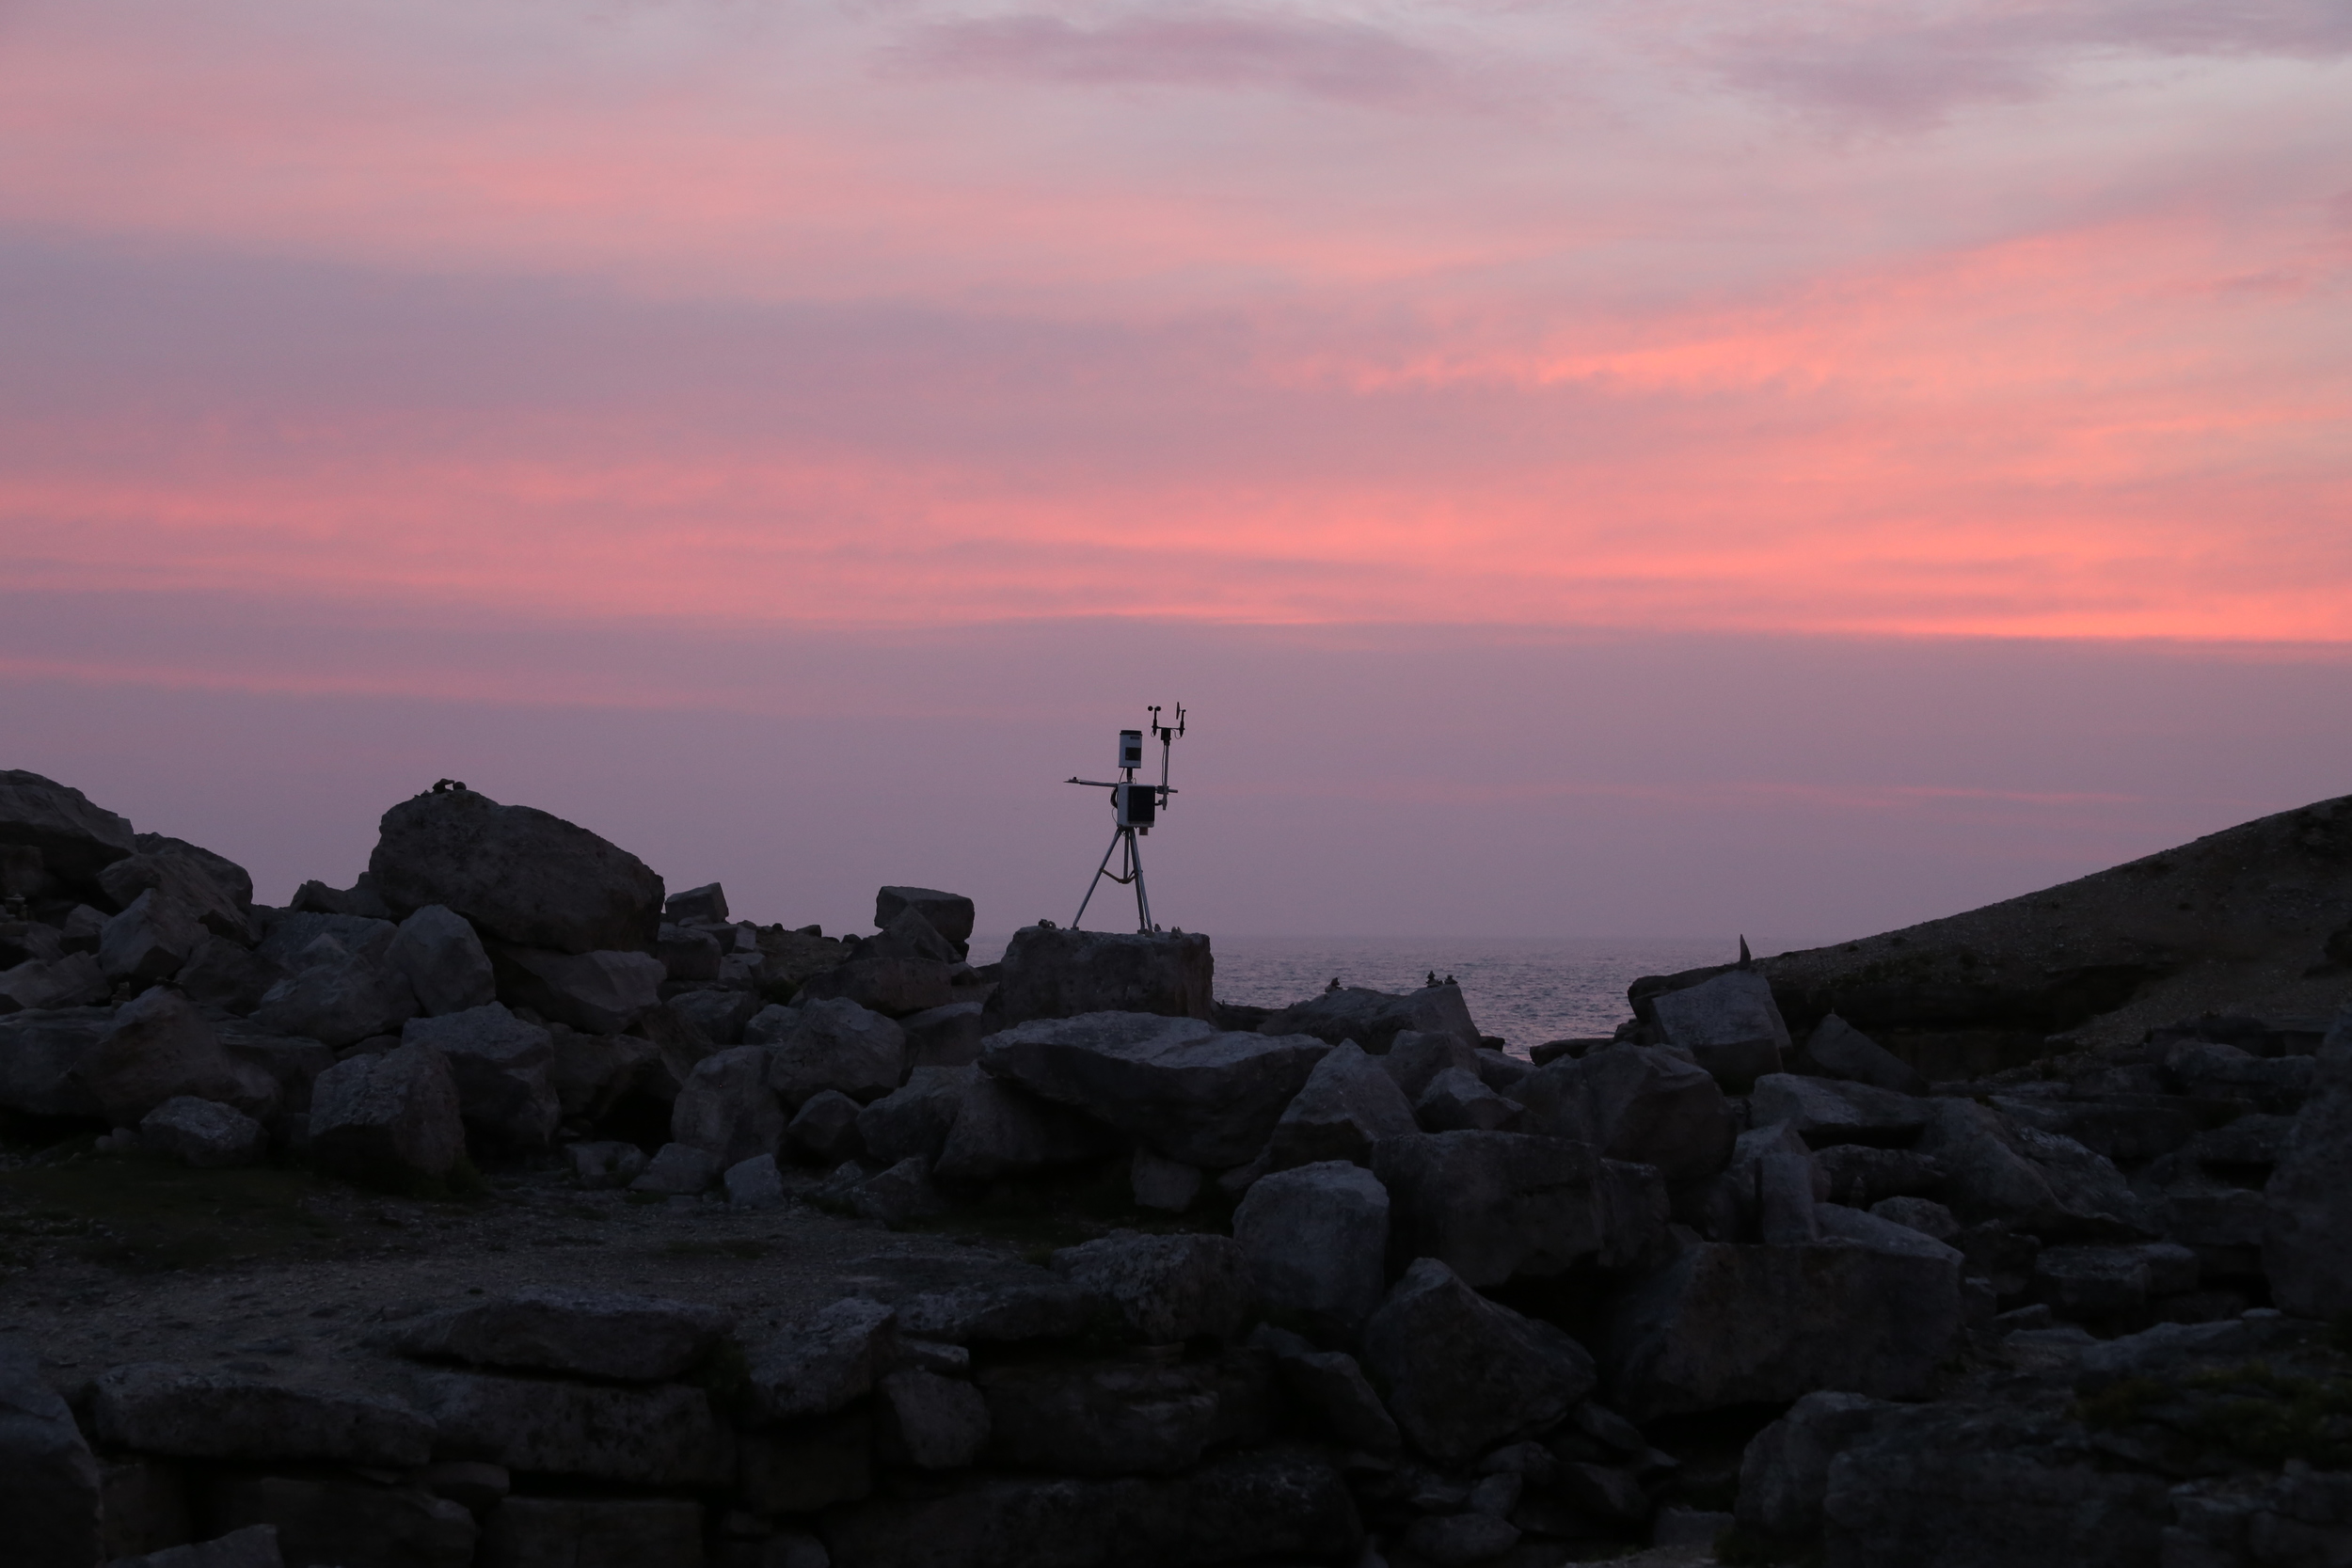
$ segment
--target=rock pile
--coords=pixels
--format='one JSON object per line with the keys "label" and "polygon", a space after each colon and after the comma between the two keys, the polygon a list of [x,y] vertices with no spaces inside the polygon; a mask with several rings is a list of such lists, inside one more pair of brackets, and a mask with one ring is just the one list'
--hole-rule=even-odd
{"label": "rock pile", "polygon": [[2327,1023],[2214,1018],[1963,1082],[1935,1082],[1836,1013],[1789,1028],[1770,976],[1747,965],[1639,983],[1618,1036],[1507,1053],[1445,984],[1397,996],[1344,988],[1269,1015],[1216,1004],[1207,938],[1024,929],[997,965],[970,965],[971,901],[924,888],[882,888],[868,938],[734,921],[717,884],[673,895],[633,856],[550,816],[445,787],[393,807],[365,877],[267,910],[219,856],[145,833],[46,779],[0,773],[0,859],[15,917],[0,927],[0,1106],[199,1167],[281,1158],[367,1182],[432,1190],[482,1163],[562,1160],[574,1180],[692,1208],[812,1201],[890,1227],[950,1216],[1000,1182],[1121,1178],[1157,1231],[1122,1230],[964,1286],[770,1316],[604,1292],[511,1291],[385,1317],[372,1354],[312,1378],[155,1362],[114,1367],[70,1409],[24,1355],[0,1353],[0,1487],[25,1562],[77,1567],[147,1552],[154,1568],[668,1565],[780,1568],[1304,1562],[1535,1568],[1652,1540],[1723,1540],[1751,1561],[1821,1553],[1829,1563],[2286,1565],[2352,1560],[2352,1361],[2326,1322],[2352,1310],[2352,1009]]}

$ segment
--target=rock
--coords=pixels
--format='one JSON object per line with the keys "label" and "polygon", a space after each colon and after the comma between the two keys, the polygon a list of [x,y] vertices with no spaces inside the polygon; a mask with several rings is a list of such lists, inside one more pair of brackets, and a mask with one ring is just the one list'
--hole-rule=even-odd
{"label": "rock", "polygon": [[947,1005],[956,999],[956,981],[961,966],[946,960],[908,957],[892,951],[879,941],[861,946],[853,958],[807,977],[799,988],[794,1002],[844,1001],[890,1018],[908,1016]]}
{"label": "rock", "polygon": [[[39,1354],[29,1341],[0,1338],[0,1517],[8,1521],[9,1553],[30,1568],[54,1564],[80,1568],[98,1561],[101,1540],[100,1470],[64,1400],[41,1377]],[[7,810],[8,774],[0,774],[0,813]]]}
{"label": "rock", "polygon": [[905,1085],[865,1107],[858,1118],[858,1134],[871,1158],[890,1164],[914,1156],[921,1158],[927,1166],[941,1155],[966,1094],[978,1076],[977,1068],[917,1068],[912,1069]]}
{"label": "rock", "polygon": [[704,1149],[675,1142],[663,1145],[641,1174],[628,1183],[630,1190],[663,1196],[692,1196],[707,1191],[719,1177],[723,1168],[717,1157]]}
{"label": "rock", "polygon": [[736,1209],[770,1209],[780,1207],[787,1199],[781,1173],[774,1156],[762,1153],[725,1167],[722,1181],[729,1204]]}
{"label": "rock", "polygon": [[668,895],[662,906],[662,916],[671,922],[682,924],[724,925],[729,920],[729,911],[722,884],[715,881]]}
{"label": "rock", "polygon": [[208,934],[190,912],[167,894],[151,890],[142,894],[105,925],[97,955],[100,966],[109,977],[140,989],[170,977],[184,965]]}
{"label": "rock", "polygon": [[2045,1247],[2035,1257],[2032,1294],[2065,1317],[2100,1318],[2137,1311],[2153,1296],[2181,1294],[2197,1288],[2201,1269],[2196,1254],[2185,1246],[2159,1243],[2135,1245],[2080,1245]]}
{"label": "rock", "polygon": [[368,868],[377,892],[398,915],[433,903],[446,906],[501,942],[566,954],[650,949],[658,930],[663,899],[661,879],[634,857],[567,821],[530,807],[503,806],[469,790],[421,794],[387,811]]}
{"label": "rock", "polygon": [[1229,1237],[1200,1234],[1148,1235],[1121,1230],[1101,1239],[1054,1252],[1048,1263],[1055,1273],[1116,1309],[1130,1334],[1150,1344],[1178,1343],[1200,1337],[1231,1341],[1252,1314],[1254,1289],[1243,1246]]}
{"label": "rock", "polygon": [[876,1385],[877,1435],[890,1463],[925,1470],[958,1469],[973,1464],[987,1442],[992,1431],[990,1408],[982,1394],[969,1383],[917,1370],[904,1370],[882,1377]]}
{"label": "rock", "polygon": [[745,1027],[762,1006],[755,992],[723,989],[684,991],[673,997],[669,1004],[674,1013],[717,1048],[741,1043]]}
{"label": "rock", "polygon": [[290,910],[256,911],[267,928],[256,951],[263,958],[290,972],[304,966],[304,955],[322,937],[333,938],[332,946],[316,949],[321,958],[351,955],[380,966],[387,958],[399,929],[391,921],[375,918]]}
{"label": "rock", "polygon": [[989,1006],[1006,1025],[1111,1011],[1208,1020],[1212,1008],[1213,959],[1206,935],[1091,932],[1031,926],[1015,932],[1001,961],[999,989]]}
{"label": "rock", "polygon": [[414,1486],[386,1486],[359,1480],[230,1474],[215,1479],[207,1489],[203,1511],[218,1528],[267,1527],[276,1530],[282,1561],[290,1568],[334,1563],[339,1568],[467,1568],[472,1563],[479,1532],[472,1515],[465,1507]]}
{"label": "rock", "polygon": [[1401,1031],[1433,1032],[1451,1036],[1474,1051],[1482,1040],[1455,985],[1440,985],[1401,993],[1387,993],[1361,988],[1342,988],[1275,1013],[1261,1025],[1261,1032],[1273,1036],[1308,1035],[1334,1045],[1349,1039],[1373,1055],[1386,1054]]}
{"label": "rock", "polygon": [[1931,1085],[1922,1074],[1833,1012],[1817,1023],[1793,1066],[1816,1075],[1856,1082],[1905,1095],[1925,1096]]}
{"label": "rock", "polygon": [[679,1377],[703,1361],[731,1325],[727,1313],[706,1305],[601,1291],[528,1287],[401,1322],[389,1336],[389,1346],[401,1354],[421,1359],[456,1361],[479,1367],[548,1371],[625,1382],[654,1382]]}
{"label": "rock", "polygon": [[1521,1532],[1505,1519],[1474,1513],[1441,1516],[1426,1516],[1414,1520],[1404,1533],[1403,1544],[1420,1558],[1440,1568],[1467,1568],[1500,1558],[1518,1543]]}
{"label": "rock", "polygon": [[2192,1097],[2204,1100],[2243,1101],[2265,1112],[2293,1113],[2301,1103],[2312,1081],[2316,1062],[2309,1056],[2263,1057],[2230,1044],[2205,1041],[2180,1041],[2170,1045],[2164,1054],[2164,1068]]}
{"label": "rock", "polygon": [[860,957],[887,957],[917,959],[952,965],[964,958],[963,946],[944,937],[918,910],[902,907],[889,921],[877,922],[882,927],[878,935],[859,946]]}
{"label": "rock", "polygon": [[1394,1035],[1388,1052],[1377,1058],[1382,1067],[1397,1083],[1408,1101],[1417,1101],[1433,1079],[1450,1068],[1477,1072],[1480,1052],[1458,1035],[1450,1031],[1407,1029]]}
{"label": "rock", "polygon": [[1843,1449],[1867,1433],[1895,1404],[1851,1392],[1820,1391],[1804,1395],[1780,1418],[1765,1428],[1750,1441],[1741,1458],[1736,1515],[1740,1527],[1780,1542],[1806,1542],[1819,1533],[1831,1463]]}
{"label": "rock", "polygon": [[1477,1075],[1460,1069],[1449,1069],[1435,1077],[1414,1106],[1414,1115],[1422,1129],[1431,1132],[1468,1131],[1507,1131],[1517,1127],[1523,1114],[1523,1106],[1490,1090]]}
{"label": "rock", "polygon": [[1385,1294],[1390,1199],[1387,1191],[1370,1171],[1343,1161],[1329,1161],[1269,1174],[1253,1185],[1233,1214],[1233,1233],[1263,1307],[1286,1320],[1310,1323],[1351,1342]]}
{"label": "rock", "polygon": [[[1637,1420],[1746,1403],[1787,1402],[1821,1387],[1891,1398],[1918,1398],[1959,1341],[1962,1254],[1916,1233],[1877,1221],[1883,1228],[1860,1241],[1827,1239],[1820,1245],[1693,1244],[1619,1294],[1612,1307],[1604,1354],[1612,1371],[1612,1403]],[[1858,1211],[1826,1206],[1816,1213],[1824,1229],[1871,1221]]]}
{"label": "rock", "polygon": [[99,1101],[72,1072],[73,1066],[90,1052],[111,1025],[111,1015],[103,1008],[25,1011],[0,1018],[0,1107],[40,1117],[93,1117],[101,1115]]}
{"label": "rock", "polygon": [[179,1545],[146,1555],[115,1560],[107,1568],[284,1568],[277,1527],[268,1523],[245,1527],[205,1542]]}
{"label": "rock", "polygon": [[665,974],[659,959],[638,951],[602,950],[575,954],[500,943],[490,949],[500,1000],[588,1033],[615,1034],[628,1030],[660,1002],[660,989]]}
{"label": "rock", "polygon": [[[126,909],[146,892],[155,892],[213,934],[250,944],[251,880],[241,869],[218,857],[197,858],[207,852],[165,849],[158,835],[139,835],[157,839],[159,848],[138,852],[103,867],[98,876],[99,885],[112,902]],[[233,877],[220,875],[208,860],[235,873]]]}
{"label": "rock", "polygon": [[1787,1152],[1772,1152],[1761,1155],[1753,1164],[1757,1186],[1756,1206],[1758,1239],[1766,1244],[1803,1244],[1819,1241],[1821,1232],[1815,1215],[1814,1167],[1809,1156]]}
{"label": "rock", "polygon": [[1606,1267],[1626,1267],[1642,1259],[1661,1242],[1667,1216],[1666,1196],[1650,1168],[1602,1161],[1588,1145],[1523,1133],[1459,1132],[1389,1139],[1377,1149],[1373,1169],[1390,1195],[1391,1262],[1399,1267],[1416,1258],[1437,1258],[1473,1287],[1499,1285],[1514,1277],[1558,1275],[1583,1259],[1597,1259]]}
{"label": "rock", "polygon": [[270,1375],[200,1370],[163,1363],[143,1363],[116,1368],[98,1378],[92,1402],[97,1435],[104,1442],[152,1455],[215,1460],[292,1460],[407,1468],[428,1460],[436,1433],[433,1423],[406,1404],[379,1394],[287,1384]]}
{"label": "rock", "polygon": [[674,1102],[671,1125],[673,1142],[707,1151],[720,1170],[757,1155],[773,1155],[782,1146],[787,1117],[769,1086],[772,1065],[768,1049],[745,1045],[719,1052],[700,1062]]}
{"label": "rock", "polygon": [[1481,1297],[1440,1260],[1424,1258],[1414,1262],[1371,1319],[1363,1337],[1362,1362],[1377,1385],[1386,1388],[1388,1408],[1415,1448],[1441,1465],[1458,1465],[1502,1443],[1534,1435],[1554,1426],[1595,1385],[1593,1358],[1564,1332]]}
{"label": "rock", "polygon": [[2001,1565],[2010,1568],[2131,1568],[2158,1561],[2164,1519],[2169,1514],[2164,1480],[2112,1466],[2076,1432],[2069,1433],[2046,1412],[2030,1407],[1929,1404],[1887,1409],[1831,1460],[1822,1505],[1827,1562],[1835,1568],[1892,1563]]}
{"label": "rock", "polygon": [[1048,1101],[1077,1109],[1174,1159],[1212,1170],[1240,1164],[1263,1149],[1279,1117],[1330,1048],[1313,1037],[1222,1034],[1200,1021],[1122,1011],[1018,1024],[987,1038],[980,1064],[990,1075],[1009,1080]]}
{"label": "rock", "polygon": [[830,1168],[864,1156],[866,1151],[858,1127],[862,1110],[857,1101],[835,1090],[823,1090],[810,1097],[786,1126],[786,1147],[795,1158]]}
{"label": "rock", "polygon": [[683,1498],[596,1498],[530,1497],[506,1498],[487,1513],[476,1560],[480,1568],[694,1568],[704,1560],[702,1505]]}
{"label": "rock", "polygon": [[1815,1151],[1811,1160],[1826,1191],[1826,1200],[1856,1207],[1869,1208],[1882,1199],[1898,1196],[1919,1196],[1941,1189],[1947,1176],[1940,1160],[1915,1149],[1885,1148],[1861,1144],[1837,1144]]}
{"label": "rock", "polygon": [[1590,1143],[1610,1158],[1657,1166],[1670,1186],[1697,1180],[1723,1169],[1729,1158],[1735,1134],[1731,1109],[1716,1081],[1703,1069],[1669,1053],[1643,1046],[1620,1045],[1596,1050],[1581,1057],[1559,1059],[1534,1073],[1522,1084],[1519,1098],[1529,1110],[1522,1130]]}
{"label": "rock", "polygon": [[2265,1191],[2266,1220],[2262,1242],[2262,1263],[2275,1300],[2281,1308],[2304,1317],[2331,1318],[2352,1309],[2352,1007],[2338,1013],[2317,1053],[2312,1083]]}
{"label": "rock", "polygon": [[1131,1193],[1137,1207],[1179,1214],[1188,1210],[1199,1195],[1205,1175],[1199,1168],[1164,1158],[1138,1145],[1131,1161]]}
{"label": "rock", "polygon": [[[656,1042],[640,1037],[585,1034],[560,1023],[548,1027],[551,1049],[548,1077],[556,1094],[562,1121],[581,1125],[600,1123],[632,1090],[643,1090],[654,1099],[653,1080],[668,1078]],[[675,1100],[674,1085],[668,1098]]]}
{"label": "rock", "polygon": [[783,1043],[800,1024],[802,1018],[801,1007],[771,1004],[761,1008],[746,1021],[742,1029],[742,1043],[774,1045]]}
{"label": "rock", "polygon": [[22,1010],[45,1010],[92,1005],[104,1001],[113,984],[95,958],[86,953],[75,953],[53,961],[28,960],[0,974],[0,1014]]}
{"label": "rock", "polygon": [[273,987],[287,977],[283,969],[235,941],[210,935],[198,946],[173,982],[199,1006],[243,1016],[254,1012]]}
{"label": "rock", "polygon": [[838,998],[814,1001],[800,1008],[790,1034],[773,1050],[768,1084],[789,1106],[796,1109],[823,1089],[836,1090],[863,1102],[877,1100],[898,1087],[906,1072],[904,1034],[896,1024],[867,1007]]}
{"label": "rock", "polygon": [[955,956],[961,958],[973,931],[976,912],[971,898],[924,888],[886,886],[878,891],[873,922],[878,928],[887,930],[902,912],[912,909],[937,933],[959,949]]}
{"label": "rock", "polygon": [[1393,1454],[1402,1443],[1400,1432],[1356,1360],[1343,1352],[1319,1350],[1299,1335],[1263,1323],[1251,1335],[1249,1343],[1273,1354],[1280,1381],[1296,1401],[1312,1412],[1322,1430],[1343,1446],[1377,1454]]}
{"label": "rock", "polygon": [[1869,1205],[1869,1212],[1877,1216],[1919,1231],[1938,1241],[1951,1243],[1963,1228],[1949,1209],[1930,1199],[1916,1196],[1893,1196]]}
{"label": "rock", "polygon": [[982,1074],[967,1090],[933,1173],[939,1180],[965,1183],[988,1182],[1005,1175],[1058,1167],[1102,1157],[1117,1148],[1120,1139],[1110,1130],[1073,1112],[1041,1101],[1018,1086]]}
{"label": "rock", "polygon": [[909,1015],[898,1021],[906,1037],[908,1057],[914,1067],[959,1067],[977,1063],[981,1047],[983,1005],[977,1002],[954,1002]]}
{"label": "rock", "polygon": [[1095,1325],[1105,1306],[1091,1292],[1042,1270],[1024,1268],[1018,1277],[972,1282],[907,1298],[898,1308],[899,1328],[910,1338],[961,1345],[975,1343],[1015,1343],[1076,1338]]}
{"label": "rock", "polygon": [[224,1168],[258,1163],[267,1152],[268,1135],[262,1125],[228,1105],[183,1095],[164,1101],[142,1118],[138,1125],[142,1147],[198,1168]]}
{"label": "rock", "polygon": [[313,1087],[310,1125],[310,1157],[320,1169],[365,1182],[394,1185],[446,1177],[465,1152],[465,1134],[456,1085],[446,1058],[430,1046],[416,1043],[377,1054],[357,1054],[321,1074]]}
{"label": "rock", "polygon": [[1947,1174],[1935,1196],[1966,1222],[2001,1218],[2046,1239],[2125,1240],[2145,1236],[2151,1227],[2142,1205],[2112,1164],[2065,1137],[2007,1123],[1994,1111],[1967,1100],[1941,1097],[1920,1102],[1928,1120],[1917,1148],[1936,1159]]}
{"label": "rock", "polygon": [[167,1100],[187,1097],[217,1101],[252,1116],[267,1117],[276,1108],[280,1091],[268,1073],[230,1054],[221,1046],[216,1033],[180,993],[157,987],[122,1006],[71,1069],[72,1076],[115,1127],[131,1127]]}
{"label": "rock", "polygon": [[706,982],[718,980],[723,969],[723,946],[718,934],[707,928],[665,923],[659,927],[655,954],[672,982]]}
{"label": "rock", "polygon": [[946,1204],[932,1180],[928,1162],[919,1156],[911,1156],[856,1182],[845,1195],[846,1207],[860,1217],[894,1230],[916,1220],[945,1212]]}
{"label": "rock", "polygon": [[984,1367],[975,1378],[989,1415],[991,1457],[996,1464],[1017,1468],[1092,1476],[1172,1473],[1190,1467],[1212,1445],[1264,1439],[1271,1428],[1270,1357],[1254,1351],[1232,1351],[1209,1358],[1171,1362],[1155,1358],[1020,1363]]}
{"label": "rock", "polygon": [[314,1038],[339,1050],[380,1035],[397,1034],[416,1012],[416,1003],[405,979],[389,972],[373,955],[350,950],[332,933],[321,935],[293,955],[288,975],[271,987],[253,1015],[255,1025],[280,1033]]}
{"label": "rock", "polygon": [[428,1372],[414,1377],[415,1397],[436,1424],[441,1445],[521,1471],[658,1487],[723,1485],[733,1474],[731,1435],[713,1415],[709,1397],[702,1389],[675,1384],[610,1386],[468,1372]]}
{"label": "rock", "polygon": [[422,1011],[429,1016],[459,1013],[492,1003],[496,993],[491,959],[471,925],[445,906],[431,903],[413,911],[401,924],[386,956],[387,968],[406,978]]}
{"label": "rock", "polygon": [[1918,1135],[1928,1121],[1929,1102],[1863,1084],[1788,1074],[1772,1074],[1757,1079],[1750,1101],[1756,1124],[1788,1122],[1815,1148],[1846,1143],[1886,1145],[1907,1143]]}
{"label": "rock", "polygon": [[401,1032],[404,1045],[424,1044],[442,1053],[458,1091],[460,1114],[469,1132],[488,1148],[517,1150],[547,1148],[564,1110],[553,1079],[554,1046],[548,1029],[523,1022],[501,1004],[490,1002],[469,1009],[408,1021]]}
{"label": "rock", "polygon": [[1656,995],[1652,1003],[1652,1018],[1665,1046],[1687,1053],[1731,1093],[1743,1093],[1761,1076],[1779,1073],[1791,1040],[1764,974],[1751,970],[1731,970],[1691,987]]}
{"label": "rock", "polygon": [[896,1356],[896,1315],[891,1307],[875,1302],[848,1297],[760,1342],[747,1344],[750,1391],[759,1414],[771,1421],[833,1414],[866,1394]]}
{"label": "rock", "polygon": [[1322,1054],[1274,1126],[1269,1145],[1270,1165],[1276,1169],[1328,1161],[1370,1162],[1374,1146],[1381,1139],[1417,1132],[1414,1111],[1394,1079],[1353,1043],[1343,1042]]}
{"label": "rock", "polygon": [[578,1142],[567,1146],[565,1151],[577,1185],[590,1190],[628,1187],[646,1168],[646,1156],[634,1145],[614,1141]]}
{"label": "rock", "polygon": [[135,852],[136,845],[129,821],[92,803],[79,791],[26,770],[0,770],[0,845],[19,846],[38,851],[43,870],[78,894],[97,892],[103,868]]}

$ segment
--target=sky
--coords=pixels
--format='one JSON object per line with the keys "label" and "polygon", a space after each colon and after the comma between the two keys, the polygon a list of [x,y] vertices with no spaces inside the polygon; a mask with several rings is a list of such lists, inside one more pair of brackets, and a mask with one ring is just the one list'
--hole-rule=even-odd
{"label": "sky", "polygon": [[0,0],[0,756],[251,865],[266,898],[359,872],[382,809],[443,775],[581,820],[683,885],[722,877],[745,915],[862,927],[880,882],[946,884],[979,898],[983,928],[1067,916],[1111,826],[1080,790],[1149,703],[1191,705],[1173,811],[1145,848],[1162,920],[1216,933],[1853,936],[2017,893],[2352,786],[2352,20],[2343,0],[2042,0],[963,4],[914,1]]}

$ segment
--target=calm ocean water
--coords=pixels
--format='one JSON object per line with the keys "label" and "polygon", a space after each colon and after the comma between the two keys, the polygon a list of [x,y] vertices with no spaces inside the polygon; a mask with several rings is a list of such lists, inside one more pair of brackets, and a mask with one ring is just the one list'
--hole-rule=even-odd
{"label": "calm ocean water", "polygon": [[[1727,961],[1736,957],[1736,943],[1721,940],[1608,939],[1520,939],[1241,937],[1213,936],[1216,996],[1225,1002],[1275,1006],[1310,999],[1336,977],[1342,984],[1395,991],[1420,986],[1430,971],[1458,979],[1473,1019],[1484,1033],[1503,1037],[1518,1053],[1550,1038],[1608,1034],[1629,1014],[1626,989],[1638,976]],[[971,945],[975,963],[999,958],[1009,935],[978,936]]]}

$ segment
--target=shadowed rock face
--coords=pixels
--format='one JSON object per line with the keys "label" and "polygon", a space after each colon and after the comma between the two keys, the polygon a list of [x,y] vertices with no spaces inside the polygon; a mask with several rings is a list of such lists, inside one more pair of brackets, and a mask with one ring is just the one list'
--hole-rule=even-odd
{"label": "shadowed rock face", "polygon": [[663,901],[662,879],[635,857],[579,826],[534,808],[500,804],[482,795],[462,790],[418,795],[386,812],[369,867],[376,892],[399,917],[430,904],[446,905],[496,941],[567,954],[628,950],[650,952],[657,939]]}
{"label": "shadowed rock face", "polygon": [[[2073,1029],[2094,1040],[2137,1038],[2143,1028],[2225,1006],[2263,1005],[2280,1013],[2331,1012],[2352,977],[2352,796],[2268,816],[2041,892],[1856,942],[1785,954],[1756,962],[1792,1030],[1805,1031],[1833,1011],[1865,1032],[2009,1031],[2037,1037]],[[1655,1019],[1655,999],[1724,972],[1708,969],[1638,980],[1629,992],[1637,1016]]]}

